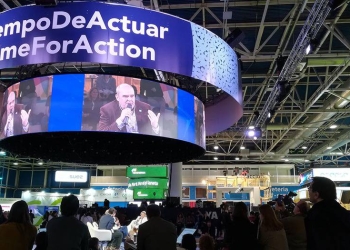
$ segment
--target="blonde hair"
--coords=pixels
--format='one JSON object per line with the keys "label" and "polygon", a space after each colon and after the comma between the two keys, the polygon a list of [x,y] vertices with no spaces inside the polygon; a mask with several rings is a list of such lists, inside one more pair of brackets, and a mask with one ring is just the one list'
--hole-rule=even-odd
{"label": "blonde hair", "polygon": [[260,205],[259,210],[260,212],[263,217],[263,219],[261,223],[261,225],[269,231],[278,231],[284,228],[282,223],[278,220],[274,211],[270,205],[265,204],[261,206]]}

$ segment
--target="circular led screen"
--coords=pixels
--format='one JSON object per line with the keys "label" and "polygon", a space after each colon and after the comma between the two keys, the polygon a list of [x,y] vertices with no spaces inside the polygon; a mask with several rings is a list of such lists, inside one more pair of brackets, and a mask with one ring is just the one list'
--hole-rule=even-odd
{"label": "circular led screen", "polygon": [[[22,150],[18,142],[11,147],[12,139],[31,138],[31,147],[35,143],[33,135],[40,135],[42,140],[52,140],[50,145],[41,143],[38,147],[48,147],[57,151],[57,140],[61,137],[66,143],[66,148],[74,151],[78,154],[91,154],[91,147],[100,152],[105,147],[108,152],[106,139],[100,141],[101,137],[113,139],[108,143],[121,144],[120,138],[128,139],[133,145],[128,152],[141,153],[143,147],[150,147],[150,145],[141,145],[141,141],[150,140],[155,150],[160,149],[166,150],[172,142],[163,139],[168,138],[178,140],[199,146],[202,150],[195,152],[204,152],[205,146],[205,118],[204,105],[200,100],[189,93],[177,88],[157,82],[129,77],[110,75],[80,74],[66,74],[33,78],[13,85],[5,91],[3,96],[0,133],[1,137],[0,145],[17,153],[33,156],[26,147]],[[78,162],[110,163],[110,161],[97,158],[90,160],[86,156],[68,160]],[[133,163],[133,159],[112,158],[114,163],[118,164]],[[48,153],[47,148],[42,151],[49,155],[50,159],[60,160]],[[82,143],[78,144],[68,142],[74,138]],[[122,149],[110,145],[110,151]],[[39,154],[35,152],[34,157],[46,158]],[[110,137],[121,133],[126,135],[115,137]],[[70,132],[73,137],[64,139]],[[143,135],[147,137],[138,137],[134,134]],[[127,148],[125,142],[123,150]],[[109,135],[101,135],[108,132]],[[84,145],[93,143],[95,145]],[[175,149],[170,147],[169,151]],[[37,148],[36,152],[41,151]]]}

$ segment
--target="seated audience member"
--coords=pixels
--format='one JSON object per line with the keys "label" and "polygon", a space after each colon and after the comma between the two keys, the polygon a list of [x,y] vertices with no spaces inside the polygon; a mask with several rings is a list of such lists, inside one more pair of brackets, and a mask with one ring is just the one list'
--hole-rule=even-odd
{"label": "seated audience member", "polygon": [[199,249],[202,250],[214,250],[215,248],[215,243],[213,238],[208,234],[204,234],[200,237],[199,242]]}
{"label": "seated audience member", "polygon": [[78,198],[74,195],[70,195],[62,198],[61,207],[61,211],[62,217],[52,218],[47,224],[48,250],[56,250],[71,249],[88,250],[88,241],[90,237],[90,233],[86,225],[80,221],[75,217],[79,207],[79,202]]}
{"label": "seated audience member", "polygon": [[46,250],[48,246],[48,244],[47,233],[45,232],[41,232],[39,233],[38,233],[36,237],[35,242],[36,247],[35,250]]}
{"label": "seated audience member", "polygon": [[26,202],[21,200],[14,203],[11,208],[8,218],[7,223],[0,225],[0,250],[25,250],[32,249],[33,247],[37,231],[35,227],[31,223],[29,215],[29,211],[28,206]]}
{"label": "seated audience member", "polygon": [[140,214],[141,215],[137,217],[136,220],[133,221],[131,225],[131,229],[130,232],[128,232],[132,240],[133,238],[133,236],[138,229],[140,225],[146,222],[147,222],[147,220],[146,211],[142,211]]}
{"label": "seated audience member", "polygon": [[81,220],[86,226],[88,221],[89,222],[92,224],[93,223],[93,219],[90,213],[91,212],[86,212],[85,214],[81,216],[80,220]]}
{"label": "seated audience member", "polygon": [[[290,250],[298,250],[307,249],[307,242],[305,225],[304,220],[309,208],[307,203],[304,201],[299,201],[295,206],[293,212],[294,215],[292,216],[287,217],[281,220],[282,224],[283,223],[287,238],[289,249]],[[281,209],[285,209],[284,205]]]}
{"label": "seated audience member", "polygon": [[99,250],[99,239],[95,237],[91,238],[89,240],[89,250]]}
{"label": "seated audience member", "polygon": [[112,239],[109,245],[109,249],[113,250],[115,249],[119,249],[122,242],[123,237],[123,233],[117,230],[113,230],[113,228],[115,225],[116,221],[115,217],[116,213],[116,210],[113,208],[109,208],[104,215],[100,218],[99,225],[99,229],[111,230],[112,232]]}
{"label": "seated audience member", "polygon": [[140,250],[176,250],[176,239],[177,241],[176,227],[171,223],[162,219],[160,216],[160,211],[159,206],[155,205],[149,205],[146,210],[148,221],[139,226],[137,241],[137,249]]}
{"label": "seated audience member", "polygon": [[178,250],[196,250],[197,246],[195,237],[193,236],[195,235],[189,234],[185,234],[182,239],[181,248],[178,248]]}
{"label": "seated audience member", "polygon": [[259,230],[259,244],[261,245],[261,249],[267,250],[272,249],[284,250],[288,250],[288,245],[285,231],[282,223],[278,220],[274,211],[270,205],[265,204],[259,207],[261,222]]}
{"label": "seated audience member", "polygon": [[212,224],[211,220],[209,219],[207,219],[205,224],[203,225],[201,229],[202,233],[203,234],[207,234],[211,235],[215,240],[216,236],[215,233],[215,228]]}

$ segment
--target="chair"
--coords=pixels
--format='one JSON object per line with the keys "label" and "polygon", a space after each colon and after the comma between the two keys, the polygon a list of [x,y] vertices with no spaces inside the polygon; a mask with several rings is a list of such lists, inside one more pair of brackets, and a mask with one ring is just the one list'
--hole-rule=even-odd
{"label": "chair", "polygon": [[112,237],[112,233],[110,230],[106,230],[98,229],[99,228],[94,226],[89,222],[87,222],[88,229],[90,233],[91,237],[97,237],[100,243],[101,241],[102,245],[108,245],[104,243],[111,241]]}

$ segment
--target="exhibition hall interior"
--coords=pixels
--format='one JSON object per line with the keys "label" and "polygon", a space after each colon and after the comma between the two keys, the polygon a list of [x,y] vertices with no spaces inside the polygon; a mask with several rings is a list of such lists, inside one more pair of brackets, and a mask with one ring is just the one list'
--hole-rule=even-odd
{"label": "exhibition hall interior", "polygon": [[[350,2],[343,0],[166,0],[61,1],[57,0],[0,0],[0,249],[10,250],[33,249],[156,250],[160,249],[215,250],[254,249],[346,249],[350,242],[350,99]],[[11,223],[21,224],[25,228],[26,240],[18,241],[15,235],[23,236]],[[62,225],[72,225],[71,229],[62,234]]]}

